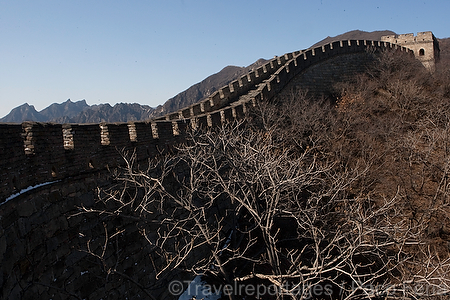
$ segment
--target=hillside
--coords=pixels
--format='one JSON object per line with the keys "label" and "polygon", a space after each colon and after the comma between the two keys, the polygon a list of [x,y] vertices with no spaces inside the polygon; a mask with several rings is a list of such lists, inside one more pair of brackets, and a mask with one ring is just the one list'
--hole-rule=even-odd
{"label": "hillside", "polygon": [[[185,287],[174,288],[173,283],[202,274],[202,279],[220,299],[282,299],[339,299],[343,300],[420,299],[446,300],[450,294],[450,150],[448,143],[450,128],[450,71],[447,47],[433,75],[416,58],[405,51],[361,51],[363,46],[345,45],[306,57],[320,64],[310,64],[299,55],[295,69],[291,63],[289,72],[299,77],[283,76],[286,64],[261,88],[259,96],[245,102],[245,114],[239,113],[239,107],[221,109],[199,116],[194,133],[185,126],[193,124],[173,119],[154,123],[84,125],[36,124],[3,124],[2,146],[5,152],[1,191],[5,197],[0,221],[4,246],[0,248],[2,299],[32,298],[44,286],[42,300],[62,294],[59,298],[98,299],[110,295],[123,298],[170,299],[154,295],[156,290],[168,288],[175,300]],[[154,110],[138,104],[102,104],[85,108],[77,115],[85,119],[136,118]],[[309,94],[302,84],[312,76],[319,85],[327,80],[325,66],[342,71],[329,86],[333,97]],[[27,103],[19,110],[31,116],[44,117]],[[66,114],[64,106],[57,105],[44,111],[48,114]],[[245,287],[258,287],[262,296],[256,295]],[[83,101],[70,102],[66,106],[83,107]],[[348,65],[338,66],[339,60],[352,61]],[[309,75],[308,68],[316,70],[317,77]],[[354,66],[365,67],[357,73]],[[450,40],[442,39],[444,47]]]}
{"label": "hillside", "polygon": [[445,38],[441,39],[437,39],[439,40],[440,52],[440,57],[441,63],[446,64],[448,64],[450,61],[450,38]]}
{"label": "hillside", "polygon": [[336,37],[331,37],[329,36],[313,45],[310,47],[317,47],[331,43],[336,41],[347,40],[375,40],[373,41],[381,40],[381,37],[387,35],[391,35],[396,34],[395,32],[387,30],[381,31],[377,31],[369,32],[358,30],[353,30],[340,35],[334,36]]}
{"label": "hillside", "polygon": [[194,85],[165,102],[163,105],[159,106],[152,112],[151,117],[156,117],[181,109],[204,99],[220,88],[228,84],[232,81],[264,64],[268,60],[260,59],[254,63],[246,67],[228,66],[224,68],[219,72],[208,77],[202,81]]}

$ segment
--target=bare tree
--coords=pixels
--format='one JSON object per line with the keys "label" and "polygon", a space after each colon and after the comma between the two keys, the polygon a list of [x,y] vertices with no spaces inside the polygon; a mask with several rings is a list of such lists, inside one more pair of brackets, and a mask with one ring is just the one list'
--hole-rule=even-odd
{"label": "bare tree", "polygon": [[[336,172],[335,162],[318,160],[314,147],[310,147],[300,154],[292,156],[288,150],[278,147],[274,142],[274,132],[252,132],[238,124],[232,128],[223,128],[218,132],[208,132],[193,136],[189,146],[181,147],[176,155],[151,165],[144,171],[136,170],[134,156],[127,159],[127,167],[118,179],[122,186],[107,192],[103,191],[99,195],[104,206],[100,209],[82,208],[82,212],[134,219],[141,235],[161,258],[155,267],[156,281],[173,269],[183,269],[194,274],[206,274],[217,283],[232,284],[261,284],[276,291],[276,298],[340,297],[344,299],[373,298],[386,295],[394,291],[410,296],[404,283],[411,279],[404,270],[414,257],[407,249],[422,245],[420,234],[422,227],[405,222],[397,196],[387,199],[382,203],[374,203],[370,194],[353,195],[350,191],[353,185],[369,171],[370,163],[362,161],[352,169]],[[101,254],[93,250],[88,241],[86,251],[104,263],[104,255],[110,241],[121,236],[121,230],[111,234],[106,234]],[[445,259],[436,269],[415,273],[425,281],[430,272],[440,272],[439,281],[449,263]],[[230,293],[229,298],[234,299],[244,296]],[[118,272],[113,268],[104,268],[110,272]],[[160,217],[155,220],[155,211]]]}
{"label": "bare tree", "polygon": [[[448,218],[448,119],[442,108],[447,107],[442,100],[431,109],[425,100],[429,95],[424,86],[409,75],[395,73],[395,61],[389,56],[383,60],[384,67],[360,77],[355,81],[364,84],[362,89],[352,85],[342,86],[342,99],[337,103],[323,101],[314,103],[303,93],[294,92],[286,99],[275,100],[275,104],[262,103],[248,121],[192,133],[187,144],[181,146],[172,154],[145,163],[137,161],[133,153],[123,154],[127,165],[116,174],[116,185],[108,189],[99,189],[99,200],[95,208],[80,207],[79,215],[94,214],[104,222],[102,238],[87,240],[85,251],[101,263],[106,276],[115,274],[134,283],[148,295],[175,271],[203,275],[230,299],[256,298],[255,290],[241,289],[236,287],[256,286],[266,288],[258,295],[265,299],[306,299],[310,298],[373,299],[390,296],[417,298],[427,295],[442,295],[450,292],[449,253],[430,241],[430,219],[435,218]],[[138,232],[152,261],[153,281],[144,284],[119,269],[123,259],[121,239],[126,239],[130,232]],[[227,284],[235,289],[231,291],[222,288]]]}

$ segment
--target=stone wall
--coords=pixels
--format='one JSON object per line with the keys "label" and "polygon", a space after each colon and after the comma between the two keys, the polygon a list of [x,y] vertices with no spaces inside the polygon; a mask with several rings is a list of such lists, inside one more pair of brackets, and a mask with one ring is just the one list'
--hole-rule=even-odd
{"label": "stone wall", "polygon": [[302,90],[314,97],[329,96],[333,97],[336,95],[335,84],[339,82],[345,82],[351,80],[356,74],[366,72],[367,67],[373,60],[373,56],[366,52],[365,52],[336,56],[316,64],[308,68],[299,74],[292,80],[285,87],[277,96],[282,97],[289,97],[292,90]]}
{"label": "stone wall", "polygon": [[416,37],[413,33],[407,34],[393,35],[385,36],[381,37],[381,40],[387,42],[400,45],[406,47],[414,52],[415,57],[422,62],[422,63],[428,70],[433,71],[435,70],[435,62],[439,60],[440,54],[439,43],[431,31],[426,32],[418,32]]}
{"label": "stone wall", "polygon": [[266,80],[288,61],[299,55],[300,51],[289,53],[279,57],[276,57],[265,64],[238,79],[233,81],[229,84],[219,89],[206,99],[202,101],[162,117],[155,119],[158,120],[167,120],[191,118],[210,112],[216,111],[236,101],[240,96],[245,94],[259,84]]}
{"label": "stone wall", "polygon": [[[168,281],[189,279],[179,270],[170,274],[150,290],[144,289],[154,285],[156,273],[153,267],[160,259],[138,231],[134,221],[117,218],[110,220],[103,219],[97,215],[75,215],[80,211],[76,208],[82,206],[89,208],[96,207],[96,198],[95,187],[107,187],[111,183],[108,173],[92,173],[36,188],[14,198],[0,206],[0,299],[7,299],[148,299],[146,292],[150,292],[156,299],[177,299],[167,291]],[[117,240],[112,239],[107,246],[107,251],[102,255],[105,238],[105,223],[110,236],[119,230],[125,230],[126,235]],[[104,265],[98,258],[86,253],[88,241],[94,253],[105,258]],[[123,275],[108,274],[109,268],[114,268]]]}
{"label": "stone wall", "polygon": [[[110,225],[128,229],[127,234],[119,248],[123,250],[119,258],[114,251],[106,253],[109,265],[115,265],[130,279],[124,280],[124,276],[110,280],[105,277],[105,267],[81,251],[90,237],[97,252],[101,250],[104,227],[101,219],[83,216],[69,217],[77,212],[78,205],[92,206],[95,199],[95,186],[106,186],[111,183],[107,170],[121,164],[122,158],[119,150],[134,151],[139,161],[172,152],[173,146],[184,142],[190,128],[214,127],[243,117],[248,109],[258,101],[266,101],[293,85],[319,92],[326,92],[335,80],[360,70],[368,48],[393,48],[408,52],[406,48],[383,42],[363,41],[341,41],[313,49],[291,53],[274,59],[270,62],[218,91],[205,101],[159,119],[150,121],[112,124],[57,124],[26,122],[22,124],[0,124],[0,148],[3,154],[0,166],[0,293],[3,299],[102,299],[146,298],[139,286],[145,287],[155,280],[152,265],[158,262],[158,257],[152,257],[151,250],[138,234],[133,223],[128,221]],[[164,286],[151,292],[161,299],[167,296]],[[24,192],[30,186],[36,188]],[[184,275],[178,272],[174,276]]]}

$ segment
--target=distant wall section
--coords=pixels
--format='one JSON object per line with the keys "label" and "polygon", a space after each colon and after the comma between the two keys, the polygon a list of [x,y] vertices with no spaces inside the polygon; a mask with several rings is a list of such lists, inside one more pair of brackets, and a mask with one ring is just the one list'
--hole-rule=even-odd
{"label": "distant wall section", "polygon": [[429,70],[434,71],[436,62],[439,61],[440,55],[440,50],[438,41],[431,31],[425,32],[419,32],[415,37],[413,33],[408,34],[390,35],[381,37],[381,40],[387,42],[400,45],[407,48],[412,50],[416,58],[421,61],[424,66]]}
{"label": "distant wall section", "polygon": [[366,71],[368,65],[373,62],[373,55],[366,52],[361,52],[359,53],[355,53],[335,56],[324,61],[318,63],[308,68],[299,74],[289,82],[277,96],[278,97],[289,97],[292,91],[301,90],[308,93],[310,96],[319,97],[323,96],[328,97],[332,97],[336,94],[335,87],[336,82],[345,82],[352,79],[355,75]]}

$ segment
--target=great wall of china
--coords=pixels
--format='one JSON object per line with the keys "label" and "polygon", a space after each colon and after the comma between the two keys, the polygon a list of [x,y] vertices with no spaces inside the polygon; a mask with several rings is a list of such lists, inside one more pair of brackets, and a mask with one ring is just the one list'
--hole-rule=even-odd
{"label": "great wall of china", "polygon": [[[160,118],[148,121],[113,124],[60,124],[27,122],[20,124],[0,124],[0,146],[3,156],[1,160],[0,197],[0,299],[101,299],[108,295],[107,299],[120,299],[138,297],[134,281],[142,286],[154,279],[144,245],[132,241],[137,245],[129,248],[120,268],[133,279],[118,286],[98,282],[99,271],[97,266],[86,260],[86,254],[78,251],[87,242],[79,234],[82,229],[90,230],[93,236],[102,232],[97,220],[80,217],[69,218],[79,205],[92,206],[95,198],[95,187],[107,184],[109,179],[107,169],[122,164],[122,157],[117,149],[135,150],[138,160],[143,160],[170,152],[172,147],[184,141],[189,128],[213,127],[243,117],[248,109],[260,101],[267,101],[293,86],[303,88],[319,94],[329,91],[333,83],[346,77],[364,71],[368,49],[393,49],[418,56],[426,56],[428,68],[432,68],[428,53],[435,50],[435,39],[431,32],[418,34],[427,37],[428,45],[414,50],[403,42],[397,42],[404,37],[387,37],[381,41],[352,40],[335,42],[317,48],[294,52],[277,57],[255,70],[215,92],[206,100]],[[154,294],[168,296],[163,286]]]}

